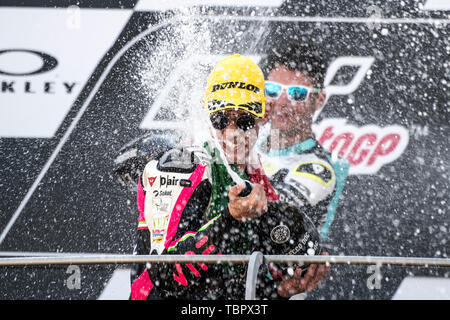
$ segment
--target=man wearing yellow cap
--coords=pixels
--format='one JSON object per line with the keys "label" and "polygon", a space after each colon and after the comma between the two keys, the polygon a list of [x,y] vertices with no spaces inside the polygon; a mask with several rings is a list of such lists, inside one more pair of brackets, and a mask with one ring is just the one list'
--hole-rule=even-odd
{"label": "man wearing yellow cap", "polygon": [[[265,102],[264,89],[264,77],[261,70],[256,64],[246,57],[236,54],[220,61],[213,69],[208,78],[204,100],[204,104],[210,115],[211,124],[219,146],[212,152],[213,156],[222,149],[225,157],[224,161],[228,161],[233,169],[241,178],[256,183],[248,199],[240,199],[237,195],[242,191],[243,186],[238,184],[229,191],[229,199],[228,208],[232,216],[239,220],[253,218],[267,210],[266,195],[273,199],[278,198],[264,174],[258,158],[252,153],[260,125],[264,123]],[[206,143],[206,148],[214,147]],[[213,186],[223,186],[213,182]],[[213,217],[215,208],[209,217]],[[246,178],[246,173],[251,175]],[[222,169],[222,164],[218,167]]]}
{"label": "man wearing yellow cap", "polygon": [[[253,150],[265,110],[264,79],[261,69],[246,57],[237,54],[220,60],[209,74],[203,105],[208,111],[208,123],[213,137],[201,147],[179,147],[168,150],[146,164],[139,182],[137,198],[140,213],[136,254],[251,254],[255,249],[267,254],[314,254],[320,250],[312,222],[304,215],[281,201],[265,175],[260,162]],[[243,299],[245,283],[245,264],[224,265],[201,264],[168,264],[136,265],[132,274],[131,299],[183,298],[188,299]],[[263,273],[263,297],[277,297],[276,283]],[[284,268],[273,265],[266,273]],[[300,245],[301,241],[312,244],[308,247]]]}

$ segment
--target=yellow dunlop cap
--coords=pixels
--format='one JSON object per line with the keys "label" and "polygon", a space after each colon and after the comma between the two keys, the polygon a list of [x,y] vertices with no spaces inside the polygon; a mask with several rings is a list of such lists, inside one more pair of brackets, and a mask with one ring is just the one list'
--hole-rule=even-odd
{"label": "yellow dunlop cap", "polygon": [[263,117],[265,112],[264,77],[262,72],[259,66],[246,57],[238,54],[234,54],[219,61],[215,66],[209,75],[207,81],[207,86],[204,99],[205,108],[211,113],[221,110],[228,109],[240,109],[245,110],[257,117]]}

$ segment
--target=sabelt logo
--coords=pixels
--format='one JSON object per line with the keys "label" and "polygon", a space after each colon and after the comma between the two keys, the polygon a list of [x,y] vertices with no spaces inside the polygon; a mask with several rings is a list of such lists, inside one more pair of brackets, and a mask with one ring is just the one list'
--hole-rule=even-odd
{"label": "sabelt logo", "polygon": [[329,118],[324,120],[318,124],[313,126],[314,134],[318,137],[318,141],[323,147],[331,152],[334,156],[338,155],[348,161],[350,166],[349,174],[375,174],[382,166],[395,160],[403,153],[408,144],[409,138],[409,134],[407,129],[398,125],[394,125],[383,127],[371,124],[360,127],[353,126],[346,123],[346,119]]}
{"label": "sabelt logo", "polygon": [[[47,80],[42,81],[42,74],[48,73],[55,70],[58,65],[58,60],[50,54],[41,51],[25,49],[5,49],[0,51],[0,83],[1,81],[0,93],[9,94],[19,93],[33,94],[37,93],[54,94],[58,91],[62,90],[65,94],[71,94],[77,82],[69,81],[58,82]],[[32,78],[38,76],[40,80]]]}

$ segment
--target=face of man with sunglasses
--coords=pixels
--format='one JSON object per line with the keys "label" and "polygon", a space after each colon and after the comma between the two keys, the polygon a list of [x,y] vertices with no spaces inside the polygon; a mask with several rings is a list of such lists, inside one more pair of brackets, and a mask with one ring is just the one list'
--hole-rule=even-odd
{"label": "face of man with sunglasses", "polygon": [[234,164],[243,171],[244,171],[250,160],[250,152],[257,140],[259,127],[262,124],[267,120],[263,119],[259,119],[244,110],[236,109],[238,110],[221,110],[210,115],[211,123],[216,132],[216,135],[220,143],[228,162]]}
{"label": "face of man with sunglasses", "polygon": [[314,113],[323,106],[326,97],[324,91],[314,88],[313,80],[305,73],[291,70],[281,64],[269,72],[266,82],[265,94],[267,99],[266,104],[266,111],[271,123],[271,129],[276,131],[280,138],[278,142],[278,148],[283,148],[294,144],[304,140],[312,135],[312,131],[311,126]]}

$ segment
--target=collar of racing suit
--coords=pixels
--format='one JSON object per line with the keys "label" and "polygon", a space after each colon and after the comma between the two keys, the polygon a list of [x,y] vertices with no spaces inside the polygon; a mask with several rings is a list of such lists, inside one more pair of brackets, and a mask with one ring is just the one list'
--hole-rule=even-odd
{"label": "collar of racing suit", "polygon": [[286,156],[290,155],[299,154],[304,152],[316,146],[317,144],[316,140],[312,137],[309,138],[303,141],[285,148],[278,149],[274,149],[267,152],[267,156],[274,157]]}

